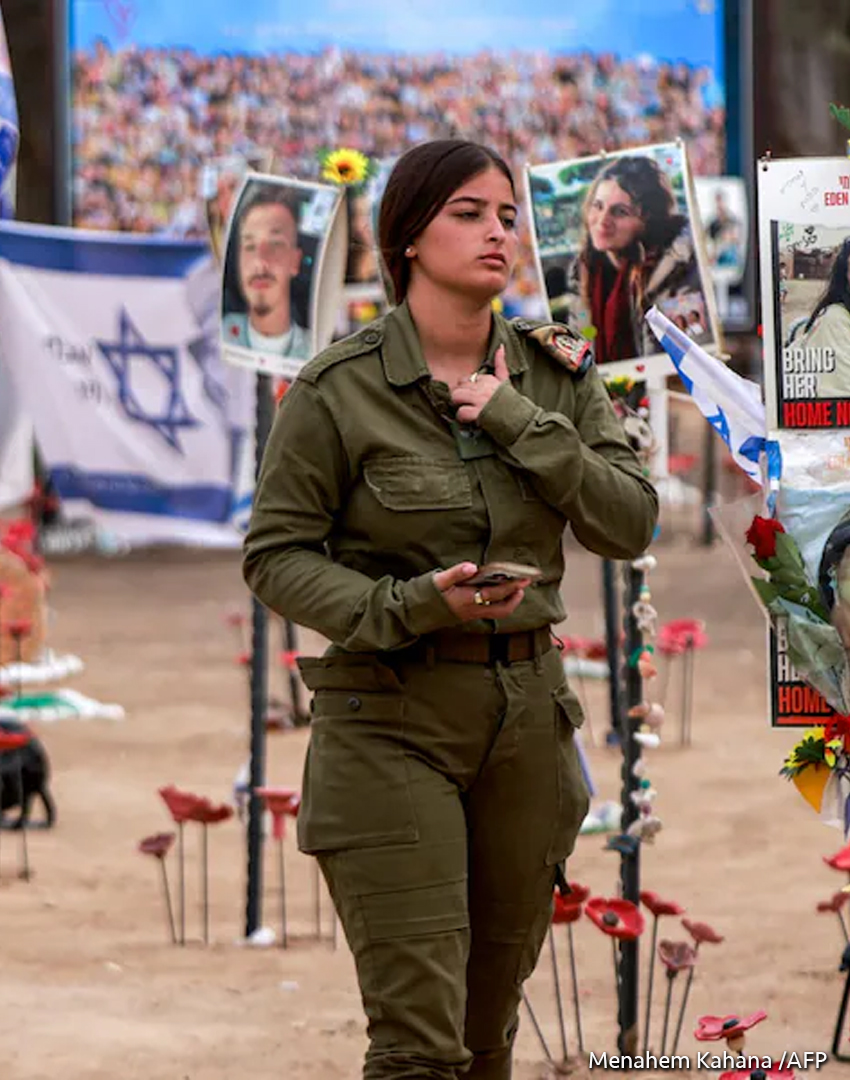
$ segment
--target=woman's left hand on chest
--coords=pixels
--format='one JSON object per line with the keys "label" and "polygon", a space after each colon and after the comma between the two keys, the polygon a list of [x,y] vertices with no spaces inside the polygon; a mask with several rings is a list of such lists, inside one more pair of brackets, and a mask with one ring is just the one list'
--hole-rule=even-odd
{"label": "woman's left hand on chest", "polygon": [[484,407],[501,384],[509,380],[510,375],[505,358],[505,346],[500,344],[495,353],[494,358],[495,374],[476,372],[457,386],[452,392],[452,399],[458,407],[457,420],[462,423],[475,423]]}

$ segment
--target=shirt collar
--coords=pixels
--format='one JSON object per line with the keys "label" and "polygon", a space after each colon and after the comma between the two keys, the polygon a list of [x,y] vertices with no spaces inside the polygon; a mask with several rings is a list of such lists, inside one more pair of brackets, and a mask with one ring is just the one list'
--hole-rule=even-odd
{"label": "shirt collar", "polygon": [[[389,312],[385,319],[381,354],[385,375],[390,385],[405,386],[431,376],[422,352],[415,325],[406,300]],[[511,375],[517,375],[527,370],[528,366],[524,353],[509,325],[502,315],[493,313],[490,336],[483,368],[492,371],[494,367],[494,356],[499,344],[505,344],[507,365]]]}

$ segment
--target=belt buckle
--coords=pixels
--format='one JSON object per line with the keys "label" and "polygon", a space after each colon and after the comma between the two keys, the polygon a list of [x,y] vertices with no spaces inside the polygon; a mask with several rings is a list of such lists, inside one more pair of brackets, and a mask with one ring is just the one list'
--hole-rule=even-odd
{"label": "belt buckle", "polygon": [[511,664],[510,651],[510,635],[506,634],[494,634],[489,638],[488,647],[488,666],[494,666],[498,663],[507,666]]}

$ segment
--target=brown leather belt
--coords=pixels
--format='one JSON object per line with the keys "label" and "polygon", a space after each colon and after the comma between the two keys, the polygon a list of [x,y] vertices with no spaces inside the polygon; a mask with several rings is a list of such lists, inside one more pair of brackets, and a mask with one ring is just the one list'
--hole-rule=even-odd
{"label": "brown leather belt", "polygon": [[546,627],[531,631],[488,634],[472,633],[440,632],[425,636],[409,650],[402,650],[406,654],[430,654],[434,660],[463,663],[493,665],[497,663],[506,664],[531,660],[549,650],[553,645],[550,629]]}

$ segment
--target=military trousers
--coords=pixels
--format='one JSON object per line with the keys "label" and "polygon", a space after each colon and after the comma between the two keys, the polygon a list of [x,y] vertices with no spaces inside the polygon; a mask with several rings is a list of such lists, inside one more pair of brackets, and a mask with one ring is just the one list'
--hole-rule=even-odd
{"label": "military trousers", "polygon": [[589,802],[572,735],[582,719],[580,703],[567,686],[559,653],[552,648],[525,662],[492,665],[343,654],[300,662],[303,676],[315,694],[298,829],[301,850],[317,855],[354,958],[369,1031],[363,1080],[509,1080],[522,983],[533,970],[549,924],[556,866],[570,854]]}

